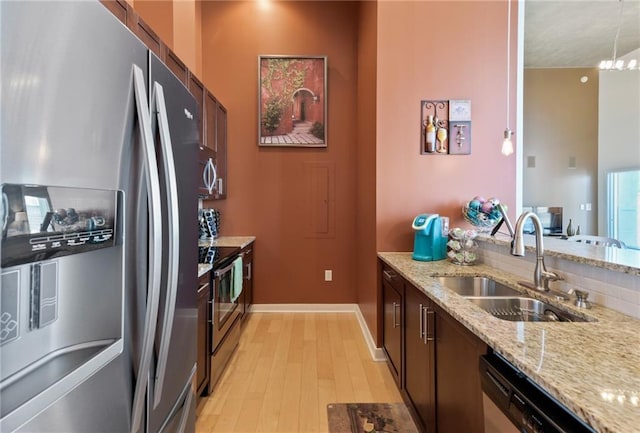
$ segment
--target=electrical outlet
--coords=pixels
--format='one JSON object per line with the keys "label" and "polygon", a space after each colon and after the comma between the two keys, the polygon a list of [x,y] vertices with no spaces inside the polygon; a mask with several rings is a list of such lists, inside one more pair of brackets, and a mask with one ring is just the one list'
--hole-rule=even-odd
{"label": "electrical outlet", "polygon": [[579,207],[581,211],[582,210],[585,210],[585,204],[581,203]]}
{"label": "electrical outlet", "polygon": [[332,270],[325,270],[324,273],[324,277],[325,281],[332,281]]}
{"label": "electrical outlet", "polygon": [[586,203],[586,211],[592,211],[592,204],[590,203]]}

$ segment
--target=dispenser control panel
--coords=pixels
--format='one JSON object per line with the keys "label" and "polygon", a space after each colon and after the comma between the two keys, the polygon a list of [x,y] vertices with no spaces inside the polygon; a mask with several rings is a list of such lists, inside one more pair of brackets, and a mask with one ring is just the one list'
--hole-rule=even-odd
{"label": "dispenser control panel", "polygon": [[2,224],[2,267],[34,262],[55,257],[79,253],[115,245],[115,237],[118,195],[118,191],[34,185],[4,184],[2,188],[2,213],[0,217]]}

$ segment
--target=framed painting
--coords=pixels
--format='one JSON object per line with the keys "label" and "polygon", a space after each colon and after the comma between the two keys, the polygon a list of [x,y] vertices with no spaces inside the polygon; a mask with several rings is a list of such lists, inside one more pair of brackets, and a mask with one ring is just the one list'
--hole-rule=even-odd
{"label": "framed painting", "polygon": [[259,108],[258,119],[258,146],[305,147],[327,147],[327,56],[306,56],[260,55],[258,61]]}

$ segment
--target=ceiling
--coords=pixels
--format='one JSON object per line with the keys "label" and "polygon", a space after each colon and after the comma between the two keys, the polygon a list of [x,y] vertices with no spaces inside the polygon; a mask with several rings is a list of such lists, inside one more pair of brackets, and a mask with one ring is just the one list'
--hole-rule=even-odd
{"label": "ceiling", "polygon": [[524,55],[524,68],[583,67],[596,67],[602,59],[611,59],[619,20],[621,5],[623,12],[616,57],[618,58],[640,47],[640,0],[525,0]]}

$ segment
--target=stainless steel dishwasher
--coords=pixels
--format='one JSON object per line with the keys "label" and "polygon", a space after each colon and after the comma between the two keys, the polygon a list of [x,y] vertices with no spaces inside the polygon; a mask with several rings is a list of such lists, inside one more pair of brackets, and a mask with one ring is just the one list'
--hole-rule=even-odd
{"label": "stainless steel dishwasher", "polygon": [[483,395],[483,401],[485,433],[595,433],[595,430],[574,414],[501,356],[495,353],[491,353],[481,357],[479,363]]}

